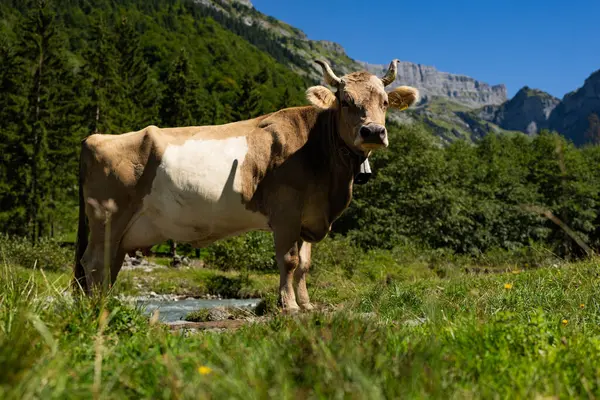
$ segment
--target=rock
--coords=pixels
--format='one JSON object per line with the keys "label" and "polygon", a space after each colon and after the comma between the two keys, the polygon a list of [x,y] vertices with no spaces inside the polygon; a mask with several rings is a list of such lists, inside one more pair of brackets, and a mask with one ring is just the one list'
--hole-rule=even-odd
{"label": "rock", "polygon": [[146,272],[150,272],[154,269],[162,269],[166,268],[165,266],[151,262],[144,258],[129,257],[127,254],[122,265],[122,269],[126,270],[131,269],[142,269]]}
{"label": "rock", "polygon": [[536,134],[540,131],[549,127],[549,119],[552,112],[561,101],[545,92],[525,86],[517,92],[513,98],[499,106],[493,105],[486,106],[477,111],[477,115],[484,120],[494,123],[504,129],[509,130],[520,131],[531,135]]}
{"label": "rock", "polygon": [[207,320],[210,321],[219,321],[226,320],[232,318],[232,314],[224,307],[214,307],[216,308],[211,308],[208,313],[208,317]]}
{"label": "rock", "polygon": [[404,324],[405,324],[409,326],[417,326],[423,324],[427,322],[427,318],[416,318],[414,319],[405,321]]}
{"label": "rock", "polygon": [[185,266],[189,266],[190,265],[190,261],[189,258],[184,256],[184,257],[181,258],[181,264]]}
{"label": "rock", "polygon": [[230,0],[231,2],[238,3],[244,6],[249,8],[253,8],[253,5],[251,1],[249,0]]}
{"label": "rock", "polygon": [[[418,64],[406,61],[399,61],[398,66],[397,78],[386,90],[402,85],[414,86],[420,90],[420,97],[425,102],[435,97],[441,97],[448,98],[457,103],[472,108],[477,108],[486,105],[500,105],[508,99],[505,84],[491,85],[467,76],[438,71],[435,67]],[[379,76],[383,76],[388,69],[389,64],[371,64],[359,61],[358,63],[366,70]]]}
{"label": "rock", "polygon": [[335,42],[324,40],[319,40],[318,43],[320,43],[325,49],[334,53],[343,54],[345,54],[345,51],[343,47],[339,44]]}
{"label": "rock", "polygon": [[600,117],[600,70],[597,70],[586,79],[582,87],[565,95],[560,103],[553,111],[549,120],[550,128],[560,133],[573,141],[574,145],[582,145],[593,140],[597,143],[600,138],[600,122],[597,117]]}
{"label": "rock", "polygon": [[181,258],[179,255],[175,255],[170,263],[171,267],[178,268],[182,263]]}

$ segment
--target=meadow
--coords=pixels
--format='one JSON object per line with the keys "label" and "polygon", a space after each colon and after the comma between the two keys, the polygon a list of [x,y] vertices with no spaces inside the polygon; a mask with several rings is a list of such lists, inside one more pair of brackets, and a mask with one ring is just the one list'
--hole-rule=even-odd
{"label": "meadow", "polygon": [[[390,147],[369,157],[374,175],[368,185],[355,186],[353,202],[332,228],[331,237],[316,245],[307,286],[317,311],[281,316],[275,298],[279,279],[269,234],[252,233],[196,250],[179,243],[181,254],[196,256],[191,267],[123,270],[108,296],[94,299],[73,296],[69,288],[78,211],[77,192],[80,141],[92,132],[119,134],[149,126],[191,126],[239,121],[287,107],[306,104],[305,89],[319,82],[294,72],[307,70],[314,57],[334,56],[335,66],[351,65],[347,55],[326,49],[325,43],[286,39],[236,17],[242,5],[219,1],[226,13],[217,12],[210,1],[146,0],[63,0],[29,2],[11,0],[0,3],[0,190],[0,399],[69,399],[354,398],[594,398],[600,395],[598,302],[600,231],[600,145],[577,146],[556,132],[543,130],[536,135],[488,133],[446,144],[434,127],[452,129],[446,111],[433,108],[426,121],[406,124],[393,117],[387,123]],[[175,330],[122,299],[151,293],[197,297],[262,298],[255,316],[234,330]],[[271,18],[271,24],[295,36],[300,32]],[[199,310],[188,318],[202,321],[208,315]],[[152,257],[154,263],[169,264],[166,258]]]}
{"label": "meadow", "polygon": [[[281,316],[275,303],[276,273],[257,271],[225,271],[213,267],[123,271],[109,297],[92,299],[73,297],[69,293],[70,270],[63,268],[47,269],[15,264],[17,252],[9,253],[4,242],[0,289],[0,397],[8,399],[59,398],[175,398],[179,399],[240,398],[445,398],[594,398],[600,394],[600,374],[596,361],[600,355],[600,306],[597,295],[600,280],[600,259],[593,258],[571,263],[537,249],[524,260],[499,257],[477,260],[437,256],[408,248],[358,253],[347,244],[329,239],[318,247],[309,281],[309,292],[320,308],[314,312]],[[235,330],[215,331],[173,330],[138,309],[114,298],[119,294],[138,294],[150,291],[165,293],[259,295],[267,304],[261,317]]]}

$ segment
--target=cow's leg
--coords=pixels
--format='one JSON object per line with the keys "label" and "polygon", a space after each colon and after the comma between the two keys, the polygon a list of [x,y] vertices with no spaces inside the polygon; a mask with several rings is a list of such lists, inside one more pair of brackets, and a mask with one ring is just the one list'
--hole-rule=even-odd
{"label": "cow's leg", "polygon": [[83,288],[88,295],[101,291],[105,276],[105,248],[103,235],[98,238],[98,235],[94,235],[94,231],[92,231],[89,243],[82,257],[81,261],[85,274],[87,287]]}
{"label": "cow's leg", "polygon": [[120,246],[115,255],[112,264],[110,268],[111,272],[110,283],[113,286],[116,281],[117,277],[122,267],[123,262],[125,257],[126,251]]}
{"label": "cow's leg", "polygon": [[294,285],[298,303],[300,307],[305,310],[311,310],[315,308],[310,301],[306,285],[306,276],[310,267],[311,261],[311,243],[300,241],[299,244],[299,263],[294,275]]}
{"label": "cow's leg", "polygon": [[299,309],[294,293],[293,282],[294,272],[299,264],[299,254],[298,243],[296,235],[291,235],[289,231],[279,232],[275,231],[274,235],[276,258],[280,273],[279,299],[281,303],[284,312],[296,313]]}
{"label": "cow's leg", "polygon": [[132,211],[125,210],[114,214],[111,218],[110,229],[108,239],[106,235],[106,222],[98,216],[92,217],[90,223],[90,239],[89,244],[81,260],[85,273],[87,286],[86,291],[89,294],[103,288],[103,283],[113,284],[122,266],[126,251],[121,245],[124,231],[131,217]]}

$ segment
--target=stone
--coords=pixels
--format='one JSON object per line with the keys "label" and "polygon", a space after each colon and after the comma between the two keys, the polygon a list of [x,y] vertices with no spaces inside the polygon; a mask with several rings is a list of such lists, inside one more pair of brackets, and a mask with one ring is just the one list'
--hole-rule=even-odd
{"label": "stone", "polygon": [[214,307],[216,308],[211,308],[208,313],[208,321],[219,321],[226,320],[232,318],[232,316],[230,312],[224,307]]}
{"label": "stone", "polygon": [[181,257],[178,255],[174,255],[170,263],[171,267],[177,268],[182,264]]}

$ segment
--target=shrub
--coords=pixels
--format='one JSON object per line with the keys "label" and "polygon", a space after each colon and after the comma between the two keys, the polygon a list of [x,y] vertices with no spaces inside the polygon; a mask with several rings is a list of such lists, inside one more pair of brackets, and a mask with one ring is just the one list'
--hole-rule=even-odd
{"label": "shrub", "polygon": [[240,274],[240,276],[235,277],[231,277],[220,275],[214,275],[207,278],[206,283],[207,289],[210,294],[216,295],[220,295],[225,298],[238,298],[243,287],[249,286],[250,281],[248,276],[245,274]]}
{"label": "shrub", "polygon": [[67,270],[73,260],[73,253],[67,248],[61,247],[57,240],[49,238],[41,238],[37,244],[33,245],[27,238],[15,236],[9,236],[4,234],[0,234],[0,255],[6,263],[32,269],[34,267],[49,270]]}
{"label": "shrub", "polygon": [[212,267],[224,270],[245,270],[262,271],[277,270],[272,234],[268,232],[263,232],[257,231],[234,237],[225,240],[217,241],[206,249],[207,254],[205,259],[206,263]]}

